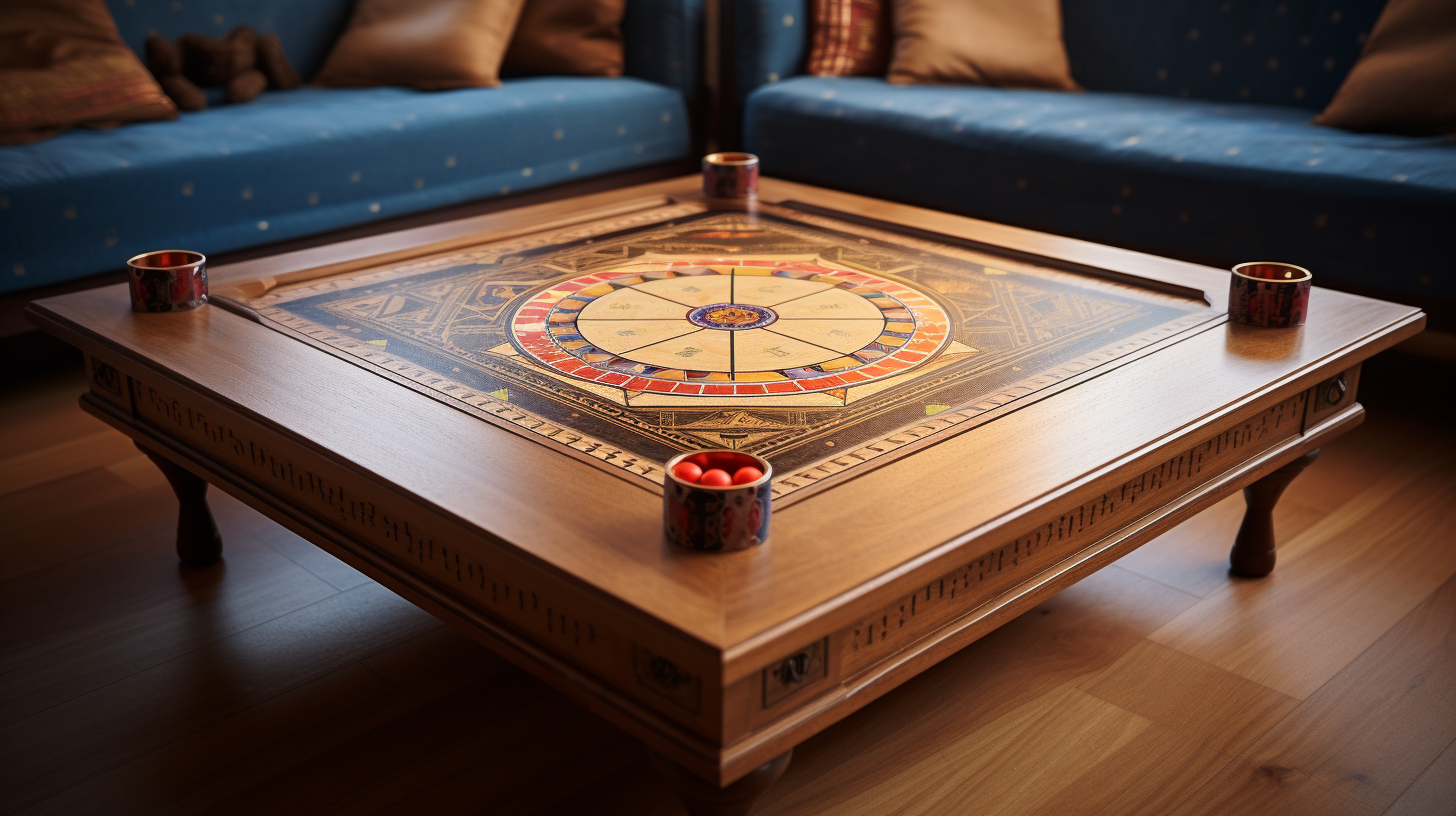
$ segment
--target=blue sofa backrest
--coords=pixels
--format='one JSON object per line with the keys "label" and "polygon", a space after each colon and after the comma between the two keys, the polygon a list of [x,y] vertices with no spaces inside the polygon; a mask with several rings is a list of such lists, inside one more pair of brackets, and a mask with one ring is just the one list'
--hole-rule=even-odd
{"label": "blue sofa backrest", "polygon": [[123,40],[139,54],[143,54],[143,42],[152,31],[172,39],[191,31],[220,37],[239,24],[250,25],[262,32],[277,32],[292,63],[305,79],[311,78],[322,65],[330,49],[347,22],[353,4],[351,0],[106,0]]}
{"label": "blue sofa backrest", "polygon": [[[1221,102],[1258,102],[1321,110],[1328,103],[1359,54],[1386,0],[1062,0],[1064,35],[1075,79],[1091,90],[1179,96]],[[756,87],[802,72],[809,48],[808,0],[743,0],[735,4],[735,79],[740,100]]]}
{"label": "blue sofa backrest", "polygon": [[[262,32],[278,32],[286,53],[306,81],[318,71],[349,18],[354,0],[106,0],[124,41],[140,55],[146,38],[153,30],[171,39],[193,31],[220,37],[239,24],[248,24]],[[700,77],[699,41],[701,37],[703,0],[629,0],[624,23],[626,74],[678,88],[689,99],[693,98]]]}
{"label": "blue sofa backrest", "polygon": [[1386,0],[1062,0],[1064,35],[1075,78],[1088,89],[1186,97],[1221,102],[1255,102],[1323,110],[1354,63]]}

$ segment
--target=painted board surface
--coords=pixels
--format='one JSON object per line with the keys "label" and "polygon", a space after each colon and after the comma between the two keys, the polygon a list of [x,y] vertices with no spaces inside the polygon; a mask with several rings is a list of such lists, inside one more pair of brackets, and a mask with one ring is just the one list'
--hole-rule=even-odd
{"label": "painted board surface", "polygon": [[699,206],[673,205],[634,215],[354,273],[272,292],[249,302],[269,324],[478,416],[600,465],[652,489],[662,481],[661,464],[680,451],[723,446],[749,451],[773,461],[775,499],[797,498],[977,423],[978,418],[1218,318],[1203,303],[772,206],[761,213],[703,212]]}

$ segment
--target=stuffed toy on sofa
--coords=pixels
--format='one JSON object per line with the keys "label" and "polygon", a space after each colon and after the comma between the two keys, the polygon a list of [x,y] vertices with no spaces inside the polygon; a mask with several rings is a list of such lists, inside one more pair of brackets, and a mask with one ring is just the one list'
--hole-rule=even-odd
{"label": "stuffed toy on sofa", "polygon": [[251,101],[267,88],[292,89],[301,84],[298,75],[282,49],[281,41],[275,33],[260,34],[246,25],[235,28],[221,39],[197,33],[185,33],[175,43],[157,34],[150,35],[145,42],[146,64],[168,96],[182,111],[197,111],[208,107],[206,88],[224,88],[226,103],[233,104]]}

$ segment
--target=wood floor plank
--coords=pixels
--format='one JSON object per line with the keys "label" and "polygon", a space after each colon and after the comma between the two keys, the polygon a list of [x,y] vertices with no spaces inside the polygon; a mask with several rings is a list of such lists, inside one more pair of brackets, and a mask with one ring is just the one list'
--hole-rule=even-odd
{"label": "wood floor plank", "polygon": [[1061,788],[1056,795],[1041,805],[1039,813],[1060,816],[1166,816],[1175,806],[1184,801],[1232,761],[1231,757],[1208,748],[1198,739],[1155,722],[1150,727],[1091,766]]}
{"label": "wood floor plank", "polygon": [[29,806],[59,794],[64,789],[329,673],[438,624],[430,616],[374,584],[336,595],[186,654],[0,728],[0,786],[14,805]]}
{"label": "wood floor plank", "polygon": [[264,543],[337,589],[346,590],[371,582],[371,579],[328,553],[287,530],[280,530],[275,533],[271,531],[261,539]]}
{"label": "wood floor plank", "polygon": [[77,399],[87,388],[87,379],[80,364],[53,372],[50,376],[31,379],[22,383],[0,375],[0,429],[0,459],[6,459],[99,431],[107,425],[78,409]]}
{"label": "wood floor plank", "polygon": [[[1456,681],[1453,677],[1451,508],[1453,428],[1416,385],[1440,379],[1422,367],[1379,383],[1378,359],[1367,368],[1369,421],[1333,444],[1290,488],[1275,515],[1281,541],[1279,568],[1265,581],[1229,581],[1226,556],[1243,500],[1231,498],[998,630],[805,744],[753,815],[883,816],[886,812],[1107,816],[1431,816],[1456,816]],[[210,491],[228,559],[217,572],[178,570],[172,551],[176,499],[152,463],[126,445],[69,445],[103,428],[75,405],[85,377],[75,371],[19,391],[0,383],[0,460],[34,462],[33,472],[2,474],[26,487],[0,497],[8,534],[0,540],[0,813],[64,814],[520,813],[547,816],[683,816],[685,811],[647,762],[644,748],[451,630],[421,614],[229,496]],[[18,458],[53,447],[66,463]]]}
{"label": "wood floor plank", "polygon": [[392,804],[381,813],[402,816],[427,814],[470,816],[481,813],[515,814],[536,811],[631,764],[635,754],[618,750],[623,738],[620,731],[590,714],[565,718],[560,727],[547,731],[537,731],[503,751],[471,765]]}
{"label": "wood floor plank", "polygon": [[508,662],[472,641],[450,626],[442,625],[365,659],[363,664],[420,703],[428,703],[505,671],[514,671]]}
{"label": "wood floor plank", "polygon": [[1165,726],[1184,738],[1194,739],[1211,750],[1231,756],[1238,754],[1298,705],[1297,700],[1151,641],[1142,641],[1134,646],[1113,665],[1077,684],[1085,692]]}
{"label": "wood floor plank", "polygon": [[1384,816],[1453,816],[1456,812],[1456,741],[1452,742],[1443,752],[1392,805],[1386,812]]}
{"label": "wood floor plank", "polygon": [[[255,786],[213,811],[221,816],[290,812],[317,814],[379,813],[397,802],[481,762],[511,752],[517,744],[537,733],[548,732],[581,709],[568,705],[560,695],[517,670],[506,671],[441,698],[342,744]],[[470,789],[480,795],[480,787],[472,784]]]}
{"label": "wood floor plank", "polygon": [[[540,816],[577,816],[588,813],[640,816],[682,816],[686,812],[671,790],[650,765],[643,748],[637,743],[621,745],[621,754],[633,760],[619,771],[544,807],[522,811]],[[752,816],[765,812],[760,807]]]}
{"label": "wood floor plank", "polygon": [[0,460],[0,497],[81,473],[94,468],[98,459],[108,463],[129,457],[137,450],[129,438],[114,430],[101,425],[95,432]]}
{"label": "wood floor plank", "polygon": [[1334,512],[1355,498],[1372,484],[1386,480],[1417,463],[1447,455],[1456,439],[1444,428],[1430,424],[1425,418],[1407,411],[1390,410],[1396,406],[1387,405],[1371,408],[1357,433],[1348,435],[1321,451],[1318,460],[1297,478],[1285,494],[1292,502],[1326,515]]}
{"label": "wood floor plank", "polygon": [[[1155,632],[1150,639],[1301,700],[1308,697],[1456,572],[1456,547],[1432,547],[1429,542],[1447,540],[1456,523],[1456,465],[1448,454],[1378,482],[1282,547],[1279,567],[1269,578],[1253,580],[1234,579]],[[1355,595],[1361,599],[1356,605],[1344,601]]]}
{"label": "wood floor plank", "polygon": [[418,704],[361,665],[351,664],[294,690],[197,731],[85,781],[25,811],[27,815],[88,813],[127,814],[202,813],[211,809],[252,786],[318,754],[417,708]]}
{"label": "wood floor plank", "polygon": [[872,787],[848,786],[831,804],[845,812],[894,814],[898,816],[927,816],[981,809],[997,814],[1037,814],[1071,782],[1137,737],[1151,722],[1067,685],[1009,712],[985,726],[961,736],[943,741],[943,750]]}
{"label": "wood floor plank", "polygon": [[875,813],[862,807],[861,793],[912,774],[920,774],[955,755],[946,745],[958,736],[984,729],[999,718],[1109,666],[1152,631],[1197,600],[1190,595],[1120,570],[1103,570],[1036,607],[796,749],[795,757],[784,777],[764,795],[763,816],[808,813]]}
{"label": "wood floor plank", "polygon": [[178,569],[174,553],[143,537],[39,573],[0,600],[0,723],[9,723],[56,706],[337,594],[337,590],[258,543],[243,539],[230,548],[224,563],[197,570]]}
{"label": "wood floor plank", "polygon": [[[1243,517],[1245,505],[1242,495],[1232,495],[1116,561],[1119,567],[1162,582],[1199,597],[1205,596],[1224,587],[1229,581],[1229,557],[1233,541]],[[1323,514],[1291,502],[1281,502],[1275,509],[1274,517],[1276,533],[1282,541],[1294,537],[1319,520]]]}
{"label": "wood floor plank", "polygon": [[1456,737],[1456,578],[1452,578],[1345,668],[1251,746],[1242,758],[1255,764],[1297,768],[1334,789],[1383,811],[1390,807]]}
{"label": "wood floor plank", "polygon": [[1176,809],[1170,812],[1170,816],[1229,816],[1233,814],[1278,814],[1282,816],[1378,816],[1381,811],[1359,802],[1332,789],[1297,770],[1280,766],[1261,766],[1237,760],[1231,763]]}
{"label": "wood floor plank", "polygon": [[105,466],[105,470],[121,478],[140,490],[147,490],[165,485],[166,481],[164,476],[154,463],[138,450],[135,455],[119,459]]}
{"label": "wood floor plank", "polygon": [[[176,522],[176,501],[169,487],[159,485],[143,491],[101,466],[79,474],[0,497],[0,517],[13,520],[4,539],[0,539],[0,592],[10,587],[11,582],[35,570],[54,565],[113,546],[119,538],[150,536],[164,548],[169,548]],[[159,513],[157,507],[170,507],[169,512]]]}

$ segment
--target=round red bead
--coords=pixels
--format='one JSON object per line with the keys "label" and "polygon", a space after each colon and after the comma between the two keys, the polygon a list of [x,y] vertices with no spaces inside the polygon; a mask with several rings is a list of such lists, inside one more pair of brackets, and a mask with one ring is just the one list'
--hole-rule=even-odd
{"label": "round red bead", "polygon": [[726,471],[715,467],[702,473],[702,475],[698,483],[704,486],[723,487],[729,486],[733,484],[733,480]]}
{"label": "round red bead", "polygon": [[689,460],[684,460],[675,465],[672,472],[674,476],[683,481],[691,483],[698,483],[703,473],[702,468],[697,464]]}
{"label": "round red bead", "polygon": [[739,468],[733,476],[733,484],[741,485],[750,483],[759,479],[763,476],[763,473],[758,467],[750,465]]}

